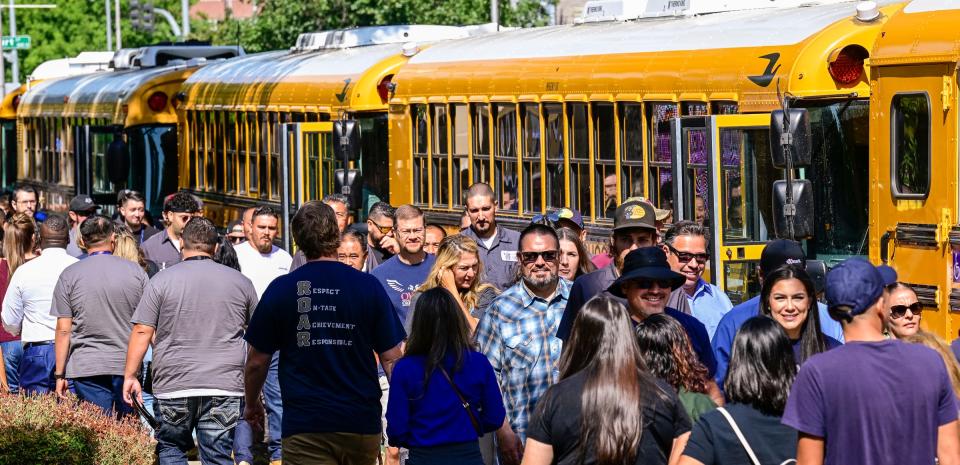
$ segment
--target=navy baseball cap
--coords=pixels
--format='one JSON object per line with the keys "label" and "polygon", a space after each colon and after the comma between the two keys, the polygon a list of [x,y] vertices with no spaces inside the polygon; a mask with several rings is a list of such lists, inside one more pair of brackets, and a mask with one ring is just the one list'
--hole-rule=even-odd
{"label": "navy baseball cap", "polygon": [[847,306],[851,308],[851,314],[855,316],[863,313],[875,303],[881,296],[886,286],[883,274],[869,262],[860,258],[851,258],[844,261],[831,270],[827,275],[825,295],[829,309],[839,306]]}
{"label": "navy baseball cap", "polygon": [[895,270],[891,267],[887,265],[881,265],[876,267],[880,273],[884,281],[885,288],[886,287],[898,282],[898,276]]}

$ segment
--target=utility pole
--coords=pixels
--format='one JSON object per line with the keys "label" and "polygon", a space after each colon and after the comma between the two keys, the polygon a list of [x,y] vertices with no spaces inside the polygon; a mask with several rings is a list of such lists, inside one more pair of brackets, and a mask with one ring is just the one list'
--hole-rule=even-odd
{"label": "utility pole", "polygon": [[106,28],[106,50],[113,50],[112,31],[112,9],[110,4],[110,0],[104,0],[105,6]]}
{"label": "utility pole", "polygon": [[189,0],[181,0],[181,6],[182,36],[184,41],[186,41],[190,34],[189,2]]}
{"label": "utility pole", "polygon": [[498,0],[490,0],[490,12],[491,22],[498,31],[499,29],[499,4]]}
{"label": "utility pole", "polygon": [[[11,82],[18,85],[19,83],[19,63],[18,50],[13,48],[12,53],[12,60]],[[9,22],[10,36],[17,36],[16,17],[14,0],[10,0],[9,3],[10,7],[9,18],[10,18]]]}
{"label": "utility pole", "polygon": [[116,32],[116,49],[119,50],[122,48],[121,31],[121,13],[120,0],[115,0],[115,14],[116,22],[115,26]]}

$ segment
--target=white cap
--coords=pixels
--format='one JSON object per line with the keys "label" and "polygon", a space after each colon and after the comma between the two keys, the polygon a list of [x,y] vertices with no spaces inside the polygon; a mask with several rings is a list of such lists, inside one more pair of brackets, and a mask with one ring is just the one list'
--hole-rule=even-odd
{"label": "white cap", "polygon": [[856,6],[856,18],[861,21],[868,22],[873,21],[880,17],[880,13],[876,1],[860,1]]}

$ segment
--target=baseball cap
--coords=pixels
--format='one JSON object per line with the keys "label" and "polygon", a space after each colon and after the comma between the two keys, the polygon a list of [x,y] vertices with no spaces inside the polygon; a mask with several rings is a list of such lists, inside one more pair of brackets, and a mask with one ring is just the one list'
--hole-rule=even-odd
{"label": "baseball cap", "polygon": [[573,223],[582,230],[584,226],[582,215],[578,210],[564,207],[552,212],[550,212],[545,215],[538,214],[533,217],[530,223],[539,223],[546,219],[553,223],[557,223],[563,220]]}
{"label": "baseball cap", "polygon": [[829,309],[839,306],[848,306],[852,309],[851,314],[855,316],[863,313],[879,299],[885,288],[885,281],[881,271],[865,260],[858,258],[851,258],[844,261],[832,269],[827,275],[825,295]]}
{"label": "baseball cap", "polygon": [[96,204],[90,196],[83,194],[73,197],[69,205],[69,211],[76,212],[81,212],[85,213],[90,212],[94,212],[100,209],[100,206]]}
{"label": "baseball cap", "polygon": [[881,265],[876,267],[880,273],[883,279],[885,287],[895,284],[898,280],[898,276],[895,270],[891,267],[887,265]]}
{"label": "baseball cap", "polygon": [[798,242],[784,239],[778,239],[769,242],[764,248],[761,253],[760,262],[761,273],[766,274],[784,265],[790,264],[800,266],[802,269],[806,264],[806,258],[803,250]]}
{"label": "baseball cap", "polygon": [[235,220],[228,225],[226,231],[228,235],[233,234],[239,234],[243,235],[243,228],[241,220]]}
{"label": "baseball cap", "polygon": [[631,198],[627,200],[616,208],[614,216],[614,231],[632,228],[641,228],[650,229],[656,231],[656,214],[652,205],[645,201]]}

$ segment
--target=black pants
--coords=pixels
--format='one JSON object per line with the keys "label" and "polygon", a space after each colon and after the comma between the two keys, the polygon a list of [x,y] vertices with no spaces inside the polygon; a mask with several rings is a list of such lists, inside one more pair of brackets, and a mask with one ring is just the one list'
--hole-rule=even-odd
{"label": "black pants", "polygon": [[448,465],[452,464],[461,465],[483,465],[483,460],[481,455],[478,441],[472,441],[470,442],[460,443],[429,447],[417,447],[409,449],[409,457],[406,462],[406,465]]}

